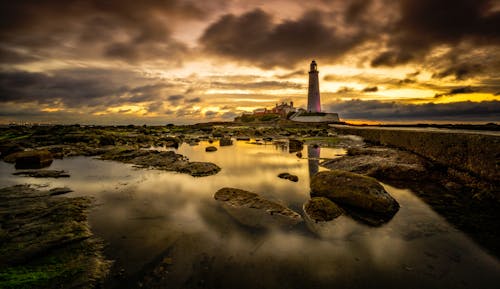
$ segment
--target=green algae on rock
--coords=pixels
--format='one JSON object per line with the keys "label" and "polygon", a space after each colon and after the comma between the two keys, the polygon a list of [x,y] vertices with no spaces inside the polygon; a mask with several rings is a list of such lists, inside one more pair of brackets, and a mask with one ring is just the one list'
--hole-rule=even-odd
{"label": "green algae on rock", "polygon": [[307,201],[304,205],[304,211],[307,216],[312,220],[316,222],[325,222],[330,221],[338,217],[344,213],[344,210],[327,198],[323,197],[314,197]]}
{"label": "green algae on rock", "polygon": [[110,264],[102,255],[102,242],[92,236],[87,219],[87,211],[91,203],[91,199],[82,197],[74,198],[67,198],[53,195],[52,191],[41,191],[34,189],[27,185],[19,185],[0,189],[0,219],[2,226],[0,230],[0,253],[2,257],[0,263],[0,288],[94,288],[107,274]]}

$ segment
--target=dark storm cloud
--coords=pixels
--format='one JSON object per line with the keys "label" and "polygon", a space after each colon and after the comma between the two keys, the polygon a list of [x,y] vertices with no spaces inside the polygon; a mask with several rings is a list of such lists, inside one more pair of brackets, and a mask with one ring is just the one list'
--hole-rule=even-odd
{"label": "dark storm cloud", "polygon": [[211,111],[209,110],[205,112],[204,116],[208,118],[213,118],[217,116],[218,114],[219,113],[215,111]]}
{"label": "dark storm cloud", "polygon": [[34,73],[18,71],[14,72],[0,72],[0,102],[5,102],[12,101],[21,103],[28,102],[51,103],[60,100],[70,106],[90,104],[101,101],[103,98],[124,93],[129,90],[126,86],[118,84],[113,84],[99,80],[99,72],[95,70],[96,76],[89,78],[80,77],[83,75],[73,75],[68,71],[55,76],[41,73]]}
{"label": "dark storm cloud", "polygon": [[383,120],[389,121],[406,120],[441,120],[445,121],[450,120],[461,121],[465,120],[472,121],[496,121],[500,120],[500,101],[470,102],[468,101],[443,104],[436,104],[430,103],[418,105],[393,102],[352,100],[328,105],[328,110],[338,112],[342,119],[348,119]]}
{"label": "dark storm cloud", "polygon": [[442,70],[438,72],[433,74],[432,77],[439,79],[450,76],[454,76],[458,80],[464,80],[469,76],[477,74],[483,70],[483,65],[478,63],[473,64],[469,63],[458,63],[460,64],[455,64]]}
{"label": "dark storm cloud", "polygon": [[35,102],[41,104],[50,104],[59,103],[69,107],[118,105],[128,103],[138,103],[156,100],[162,95],[165,89],[169,89],[173,85],[168,83],[138,84],[133,83],[143,83],[151,81],[133,72],[120,70],[98,69],[67,69],[41,73],[35,73],[20,71],[0,71],[0,103],[11,102],[22,103]]}
{"label": "dark storm cloud", "polygon": [[[82,58],[87,57],[109,57],[132,61],[176,57],[186,52],[186,46],[172,38],[172,29],[178,22],[191,20],[198,21],[207,17],[217,7],[221,5],[221,1],[210,1],[210,3],[178,0],[147,0],[143,1],[121,0],[102,1],[98,0],[78,0],[74,1],[52,0],[45,1],[25,0],[17,1],[3,1],[0,13],[0,40],[3,45],[13,48],[21,48],[31,54],[49,58],[62,56]],[[11,62],[16,61],[11,58]]]}
{"label": "dark storm cloud", "polygon": [[193,98],[185,99],[184,102],[187,103],[199,103],[201,102],[201,98],[199,97],[195,97]]}
{"label": "dark storm cloud", "polygon": [[227,111],[229,112],[224,112],[221,116],[222,119],[228,120],[232,120],[236,117],[240,115],[241,114],[235,113],[237,112]]}
{"label": "dark storm cloud", "polygon": [[232,89],[252,89],[250,90],[257,89],[285,89],[289,88],[296,89],[301,89],[305,87],[301,84],[288,81],[269,81],[247,82],[223,82],[215,81],[210,84],[213,88]]}
{"label": "dark storm cloud", "polygon": [[460,87],[451,89],[449,92],[436,94],[434,97],[437,98],[444,96],[447,96],[459,94],[464,94],[477,92],[478,90],[469,86],[467,87]]}
{"label": "dark storm cloud", "polygon": [[372,86],[370,87],[366,87],[361,91],[364,92],[376,92],[378,91],[378,87],[376,86]]}
{"label": "dark storm cloud", "polygon": [[278,75],[275,76],[279,79],[286,79],[294,77],[305,77],[307,74],[308,73],[304,70],[296,70],[289,73]]}
{"label": "dark storm cloud", "polygon": [[180,103],[180,101],[184,99],[184,96],[182,95],[171,95],[167,97],[167,99],[170,103],[175,105],[179,103]]}
{"label": "dark storm cloud", "polygon": [[335,92],[341,94],[353,92],[354,90],[353,88],[347,87],[342,87],[340,88]]}
{"label": "dark storm cloud", "polygon": [[487,0],[404,0],[399,2],[399,18],[386,29],[390,36],[387,50],[379,54],[372,62],[373,66],[387,65],[391,66],[406,63],[413,60],[423,59],[429,51],[439,45],[445,44],[455,46],[465,41],[472,42],[477,46],[494,45],[500,43],[500,33],[498,29],[500,25],[500,11],[492,11],[495,1]]}
{"label": "dark storm cloud", "polygon": [[136,87],[130,89],[128,93],[132,96],[126,99],[126,100],[130,102],[136,103],[150,101],[157,99],[158,97],[162,95],[162,90],[172,87],[174,85],[163,83],[158,83],[154,84],[150,84]]}
{"label": "dark storm cloud", "polygon": [[224,15],[217,21],[208,27],[200,39],[202,46],[209,52],[214,54],[233,58],[234,60],[251,62],[256,65],[267,67],[277,66],[290,67],[303,60],[318,57],[333,59],[341,55],[359,44],[365,40],[367,30],[360,29],[351,33],[341,33],[332,25],[328,25],[323,19],[327,17],[321,11],[311,11],[304,13],[302,17],[296,20],[287,20],[277,24],[271,15],[260,9],[256,9],[239,16],[231,14]]}

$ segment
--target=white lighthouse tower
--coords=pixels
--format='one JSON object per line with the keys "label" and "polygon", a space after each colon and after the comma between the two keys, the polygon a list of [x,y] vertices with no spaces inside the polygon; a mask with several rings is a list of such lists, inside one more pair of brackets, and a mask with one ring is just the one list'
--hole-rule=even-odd
{"label": "white lighthouse tower", "polygon": [[290,117],[290,120],[298,122],[309,123],[335,123],[340,121],[338,113],[322,112],[321,109],[319,83],[317,64],[315,60],[313,60],[310,65],[309,77],[308,96],[307,110],[301,109]]}
{"label": "white lighthouse tower", "polygon": [[314,59],[310,65],[309,77],[308,96],[308,100],[307,111],[310,112],[321,112],[320,94],[319,89],[319,81],[318,76],[319,72],[317,69],[317,64]]}

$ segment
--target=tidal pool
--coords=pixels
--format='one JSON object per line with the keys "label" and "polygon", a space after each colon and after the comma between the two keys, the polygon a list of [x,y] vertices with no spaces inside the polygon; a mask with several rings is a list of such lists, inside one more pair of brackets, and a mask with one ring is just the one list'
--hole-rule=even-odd
{"label": "tidal pool", "polygon": [[[217,175],[198,178],[183,174],[154,170],[137,169],[131,165],[85,157],[78,157],[55,160],[50,169],[61,169],[69,172],[72,177],[65,179],[38,179],[11,175],[15,170],[11,164],[0,163],[0,184],[4,186],[27,183],[51,188],[65,186],[75,190],[67,196],[89,195],[95,197],[95,206],[88,217],[95,235],[103,239],[106,245],[105,253],[108,258],[115,261],[109,280],[104,284],[106,288],[257,288],[496,288],[500,283],[500,263],[461,232],[455,229],[410,191],[385,185],[386,190],[402,205],[392,220],[380,227],[371,227],[344,216],[333,221],[328,231],[320,235],[310,232],[305,224],[289,228],[258,230],[241,225],[225,212],[213,198],[214,192],[223,187],[234,187],[258,193],[264,197],[283,204],[303,215],[302,206],[309,198],[309,176],[322,169],[318,165],[320,158],[332,158],[345,153],[344,149],[304,147],[302,159],[288,152],[285,146],[250,144],[244,141],[235,141],[233,146],[221,147],[215,152],[205,153],[206,141],[194,147],[184,143],[177,151],[195,161],[209,161],[223,168]],[[300,177],[297,183],[281,179],[276,176],[284,171]]]}

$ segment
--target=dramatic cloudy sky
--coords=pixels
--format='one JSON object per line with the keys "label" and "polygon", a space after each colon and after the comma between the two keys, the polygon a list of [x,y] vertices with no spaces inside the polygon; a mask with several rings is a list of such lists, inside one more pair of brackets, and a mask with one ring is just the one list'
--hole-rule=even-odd
{"label": "dramatic cloudy sky", "polygon": [[243,112],[285,101],[293,101],[298,106],[306,107],[307,72],[310,61],[315,58],[318,63],[323,110],[339,112],[342,119],[352,121],[398,122],[409,121],[500,122],[500,0],[247,0],[146,0],[142,1],[124,0],[18,0],[2,2],[0,12],[0,123],[29,121],[60,123],[138,124],[190,123],[203,121],[230,120]]}

